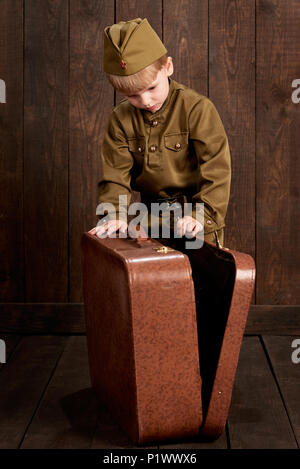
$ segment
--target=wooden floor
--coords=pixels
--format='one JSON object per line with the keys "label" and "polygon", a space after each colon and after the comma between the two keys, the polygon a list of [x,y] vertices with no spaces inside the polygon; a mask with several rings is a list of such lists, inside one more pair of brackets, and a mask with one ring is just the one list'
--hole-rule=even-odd
{"label": "wooden floor", "polygon": [[[0,366],[0,448],[20,448],[49,449],[72,448],[77,449],[100,448],[134,448],[134,447],[97,400],[90,385],[85,336],[28,336],[2,335],[7,347],[6,363]],[[300,364],[293,364],[291,358],[293,337],[285,336],[245,336],[239,362],[226,431],[217,441],[210,443],[194,440],[165,443],[158,448],[204,448],[217,449],[236,448],[243,449],[300,448]]]}

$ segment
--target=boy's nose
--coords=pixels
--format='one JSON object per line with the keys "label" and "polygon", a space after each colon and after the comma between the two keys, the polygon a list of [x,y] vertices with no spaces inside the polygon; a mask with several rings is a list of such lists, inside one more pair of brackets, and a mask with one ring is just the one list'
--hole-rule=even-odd
{"label": "boy's nose", "polygon": [[145,93],[141,95],[140,98],[142,104],[146,106],[151,104],[150,103],[150,102],[148,93]]}

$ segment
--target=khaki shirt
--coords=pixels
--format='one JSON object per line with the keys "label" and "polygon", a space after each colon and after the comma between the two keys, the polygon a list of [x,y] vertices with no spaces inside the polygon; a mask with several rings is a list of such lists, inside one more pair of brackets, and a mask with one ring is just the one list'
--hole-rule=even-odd
{"label": "khaki shirt", "polygon": [[112,111],[102,146],[101,157],[103,176],[99,184],[99,203],[110,202],[116,207],[117,215],[120,211],[118,207],[119,195],[126,195],[129,204],[132,190],[139,191],[142,198],[159,198],[185,195],[187,202],[193,203],[193,216],[195,216],[195,202],[204,202],[204,234],[211,233],[224,227],[224,222],[230,194],[231,167],[228,140],[222,123],[214,104],[205,96],[169,78],[169,91],[168,96],[162,107],[154,113],[136,108],[125,98]]}

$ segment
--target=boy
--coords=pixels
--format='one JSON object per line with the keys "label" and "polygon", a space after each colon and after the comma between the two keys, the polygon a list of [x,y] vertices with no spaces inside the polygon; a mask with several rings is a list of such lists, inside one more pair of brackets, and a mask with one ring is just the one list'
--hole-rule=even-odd
{"label": "boy", "polygon": [[[214,243],[219,241],[223,245],[223,231],[230,190],[230,154],[227,137],[219,116],[212,102],[206,97],[171,79],[174,70],[171,56],[167,57],[167,50],[146,19],[137,18],[130,21],[120,22],[104,29],[104,70],[115,89],[126,96],[112,111],[102,146],[102,161],[103,177],[99,184],[99,204],[111,203],[116,211],[108,212],[90,232],[100,237],[109,236],[118,230],[124,234],[127,229],[126,214],[132,190],[139,191],[141,195],[141,200],[150,210],[152,202],[180,203],[187,202],[192,203],[192,213],[176,220],[176,230],[183,237],[188,231],[195,235],[204,229],[204,239]],[[204,228],[196,216],[196,203],[204,203]],[[119,195],[127,195],[128,205],[119,206]]]}

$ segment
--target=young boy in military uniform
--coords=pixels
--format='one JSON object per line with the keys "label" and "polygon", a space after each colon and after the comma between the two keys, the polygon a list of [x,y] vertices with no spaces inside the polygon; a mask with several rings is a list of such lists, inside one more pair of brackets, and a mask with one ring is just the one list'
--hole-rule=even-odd
{"label": "young boy in military uniform", "polygon": [[[174,69],[171,57],[167,56],[167,50],[146,19],[137,18],[130,21],[123,22],[104,28],[104,70],[115,89],[122,93],[125,97],[112,111],[103,143],[101,156],[103,176],[99,184],[99,204],[111,203],[115,208],[115,212],[107,213],[90,233],[95,234],[100,237],[109,236],[118,230],[122,233],[126,232],[128,225],[124,215],[129,206],[119,206],[119,195],[127,195],[128,205],[133,191],[140,191],[141,201],[150,207],[152,202],[187,202],[192,204],[192,211],[190,215],[184,215],[176,220],[176,230],[183,237],[189,230],[194,236],[204,230],[204,239],[214,243],[219,240],[223,245],[224,223],[229,198],[231,170],[228,140],[217,110],[208,98],[171,79]],[[196,215],[196,203],[204,204],[203,228]]]}

